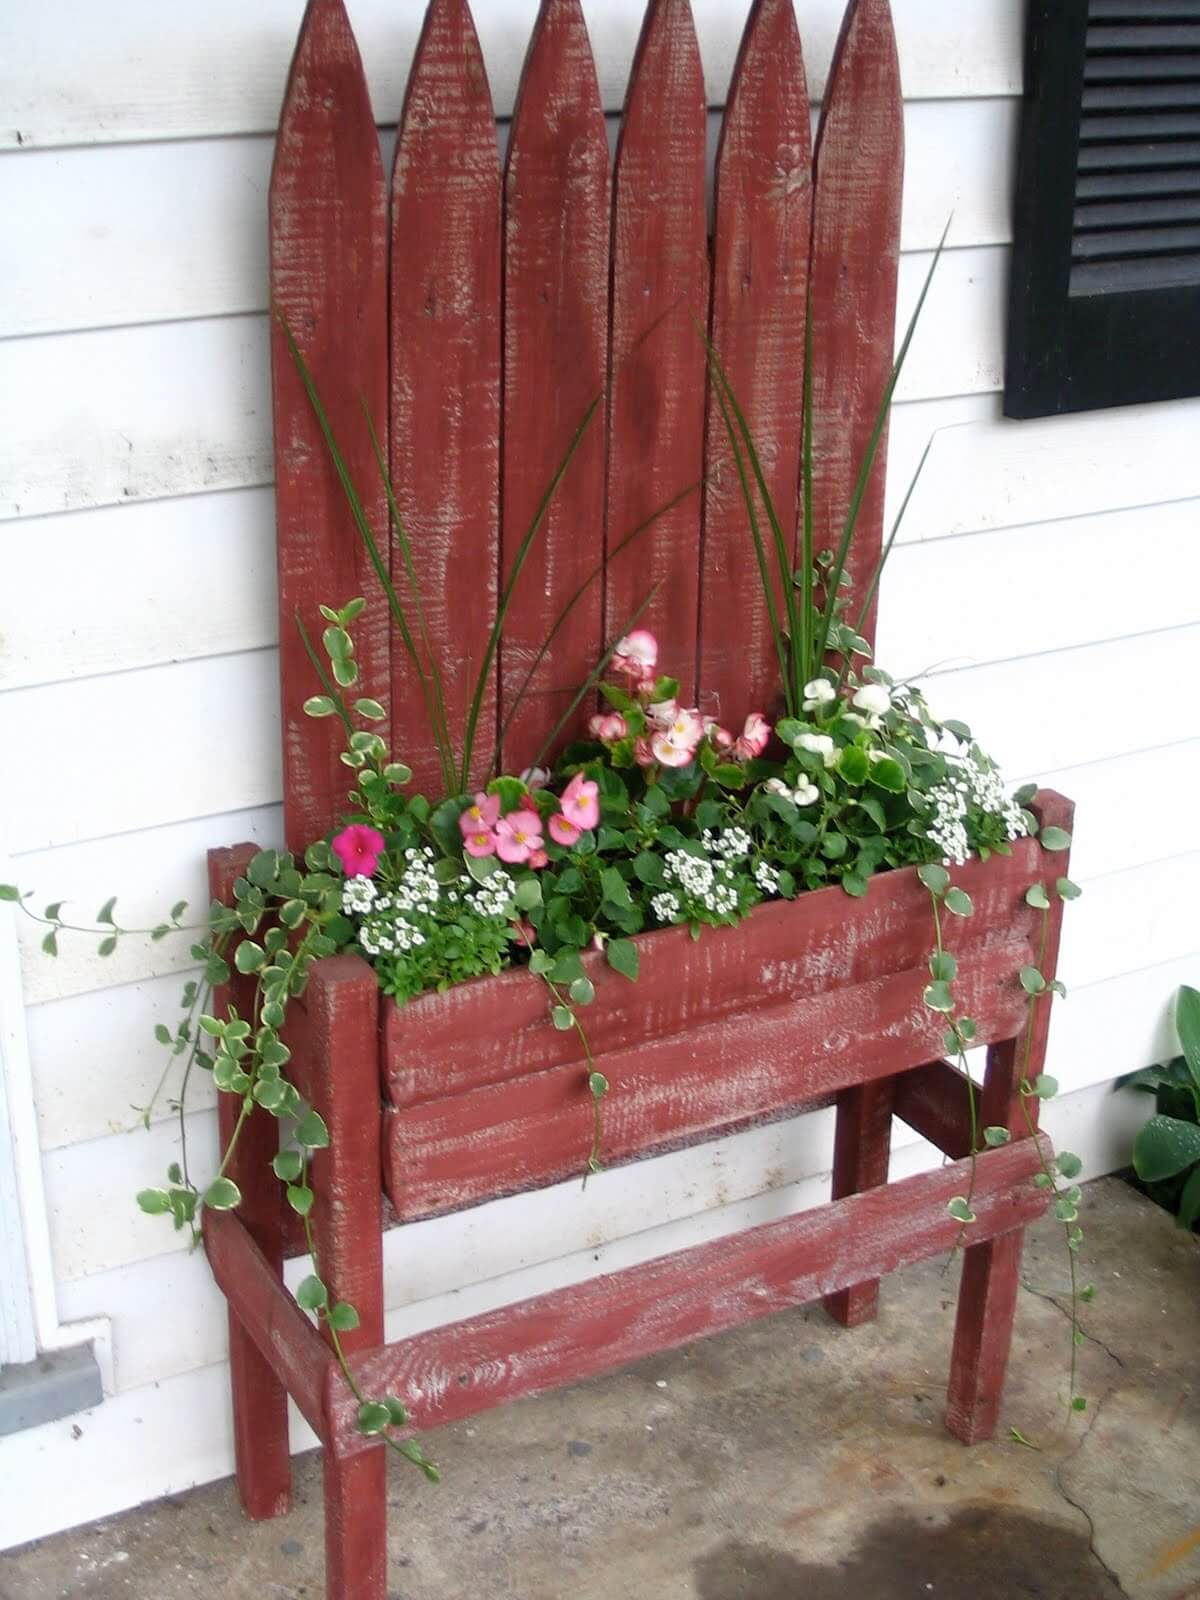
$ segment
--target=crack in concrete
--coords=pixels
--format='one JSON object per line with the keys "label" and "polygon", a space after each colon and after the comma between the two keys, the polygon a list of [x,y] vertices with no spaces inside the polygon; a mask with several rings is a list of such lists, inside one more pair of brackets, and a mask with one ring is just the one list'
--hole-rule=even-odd
{"label": "crack in concrete", "polygon": [[1104,1404],[1116,1390],[1115,1386],[1107,1391],[1097,1402],[1091,1414],[1087,1427],[1073,1449],[1054,1467],[1053,1476],[1056,1489],[1064,1501],[1082,1515],[1087,1524],[1089,1551],[1113,1584],[1120,1595],[1128,1596],[1118,1574],[1107,1562],[1098,1550],[1096,1542],[1096,1525],[1092,1515],[1085,1505],[1070,1494],[1063,1481],[1063,1471],[1081,1452],[1095,1427]]}
{"label": "crack in concrete", "polygon": [[[1083,1449],[1096,1425],[1102,1408],[1118,1387],[1115,1382],[1098,1399],[1090,1411],[1086,1427],[1075,1445],[1053,1468],[1053,1480],[1060,1497],[1084,1518],[1088,1529],[1088,1541],[1090,1553],[1122,1596],[1127,1594],[1119,1576],[1099,1552],[1096,1542],[1096,1524],[1088,1508],[1068,1492],[1063,1480],[1064,1471]],[[1022,1278],[1022,1289],[1053,1307],[1074,1327],[1076,1323],[1070,1306],[1064,1306],[1053,1294],[1036,1288],[1027,1279]],[[1122,1372],[1125,1368],[1125,1360],[1102,1340],[1079,1325],[1085,1339],[1103,1351]]]}
{"label": "crack in concrete", "polygon": [[[1074,1325],[1074,1319],[1069,1305],[1064,1305],[1051,1293],[1037,1289],[1028,1280],[1023,1278],[1022,1287],[1029,1293],[1045,1301],[1056,1309],[1070,1322]],[[1099,1348],[1123,1371],[1126,1365],[1122,1357],[1102,1340],[1092,1333],[1080,1322],[1078,1326],[1085,1339]]]}

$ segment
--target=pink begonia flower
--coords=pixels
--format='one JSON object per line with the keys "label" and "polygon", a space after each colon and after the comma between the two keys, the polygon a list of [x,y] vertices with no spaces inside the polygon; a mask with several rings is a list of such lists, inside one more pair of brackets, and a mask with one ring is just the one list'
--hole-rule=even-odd
{"label": "pink begonia flower", "polygon": [[347,877],[358,876],[373,877],[385,848],[385,840],[377,830],[367,824],[352,824],[332,839],[331,848],[339,860]]}
{"label": "pink begonia flower", "polygon": [[582,831],[565,816],[560,814],[556,814],[551,817],[548,825],[551,836],[558,844],[568,848],[572,847],[578,840]]}
{"label": "pink begonia flower", "polygon": [[520,809],[500,818],[495,827],[495,848],[501,859],[511,865],[527,862],[531,855],[543,848],[542,824],[539,815],[532,810]]}
{"label": "pink begonia flower", "polygon": [[520,773],[520,779],[531,792],[544,788],[549,783],[551,775],[550,770],[545,767],[538,766],[525,769]]}
{"label": "pink begonia flower", "polygon": [[562,814],[578,829],[593,829],[598,824],[600,815],[598,784],[585,778],[582,773],[577,773],[570,781],[563,793],[560,804]]}
{"label": "pink begonia flower", "polygon": [[521,919],[511,925],[524,946],[531,949],[537,944],[537,934],[531,923],[526,919]]}
{"label": "pink begonia flower", "polygon": [[463,811],[459,818],[459,826],[464,838],[472,834],[492,829],[498,821],[500,813],[500,796],[477,793],[474,798],[474,802]]}
{"label": "pink begonia flower", "polygon": [[618,713],[594,715],[588,723],[589,733],[600,742],[613,743],[627,736],[628,728],[624,717]]}
{"label": "pink begonia flower", "polygon": [[705,717],[704,721],[705,733],[713,747],[719,751],[726,751],[732,748],[735,742],[734,737],[728,730],[716,723],[715,719]]}
{"label": "pink begonia flower", "polygon": [[676,700],[672,699],[648,704],[646,708],[647,717],[654,726],[666,729],[675,719],[679,711],[679,706]]}
{"label": "pink begonia flower", "polygon": [[669,733],[658,732],[651,739],[651,750],[656,761],[665,766],[672,767],[683,767],[693,760],[695,753],[695,746],[676,742]]}
{"label": "pink begonia flower", "polygon": [[634,748],[634,758],[638,766],[645,768],[653,766],[656,760],[649,740],[641,738],[636,741]]}
{"label": "pink begonia flower", "polygon": [[612,660],[615,670],[628,677],[644,682],[652,675],[658,658],[658,645],[655,636],[647,630],[637,629],[619,640],[615,648]]}
{"label": "pink begonia flower", "polygon": [[495,854],[497,846],[496,836],[491,829],[481,829],[464,834],[464,849],[467,854],[477,859],[488,857]]}
{"label": "pink begonia flower", "polygon": [[544,848],[532,852],[529,857],[526,864],[533,870],[540,870],[546,866],[550,860]]}
{"label": "pink begonia flower", "polygon": [[771,732],[771,726],[765,717],[759,712],[754,712],[747,717],[742,734],[733,745],[733,753],[736,760],[748,760],[760,756],[768,744]]}

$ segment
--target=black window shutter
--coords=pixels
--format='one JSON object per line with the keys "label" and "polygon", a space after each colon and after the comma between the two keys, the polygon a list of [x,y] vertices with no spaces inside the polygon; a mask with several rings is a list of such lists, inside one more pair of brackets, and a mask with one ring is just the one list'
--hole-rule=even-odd
{"label": "black window shutter", "polygon": [[1200,0],[1028,0],[1025,92],[1017,177],[1004,410],[1007,416],[1022,418],[1200,394]]}

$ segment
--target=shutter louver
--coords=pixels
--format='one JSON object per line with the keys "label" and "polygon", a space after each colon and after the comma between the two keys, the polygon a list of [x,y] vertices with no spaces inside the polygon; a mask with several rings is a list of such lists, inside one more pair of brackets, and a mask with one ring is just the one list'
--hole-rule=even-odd
{"label": "shutter louver", "polygon": [[1072,296],[1200,283],[1200,0],[1090,0],[1088,7],[1069,291]]}

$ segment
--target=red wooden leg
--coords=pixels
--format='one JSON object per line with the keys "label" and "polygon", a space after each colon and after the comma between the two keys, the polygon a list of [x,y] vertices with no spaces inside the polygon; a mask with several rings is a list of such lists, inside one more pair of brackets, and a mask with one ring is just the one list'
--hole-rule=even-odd
{"label": "red wooden leg", "polygon": [[[894,1080],[885,1079],[843,1090],[837,1102],[832,1195],[834,1201],[885,1184],[888,1178],[891,1125],[895,1092]],[[874,1319],[877,1313],[879,1282],[876,1278],[826,1296],[825,1305],[829,1314],[846,1327],[855,1327]]]}
{"label": "red wooden leg", "polygon": [[[263,1521],[287,1511],[290,1497],[290,1463],[286,1391],[230,1306],[228,1315],[236,1474],[240,1498],[248,1517]],[[281,1279],[284,1251],[282,1191],[269,1165],[278,1148],[278,1125],[268,1113],[258,1112],[245,1122],[227,1173],[243,1193],[238,1216]],[[209,852],[210,891],[216,899],[231,900],[233,880],[241,874],[257,846],[245,845]],[[254,980],[235,973],[229,984],[216,991],[215,1003],[219,1010],[232,1002],[243,1018],[252,1015]],[[238,1097],[221,1093],[218,1108],[221,1147],[224,1151],[241,1109]]]}
{"label": "red wooden leg", "polygon": [[[346,1355],[383,1344],[381,1094],[378,1023],[379,995],[377,978],[367,964],[357,957],[334,957],[315,964],[308,988],[310,1099],[327,1124],[331,1145],[314,1157],[312,1179],[315,1198],[313,1216],[320,1271],[332,1299],[352,1302],[359,1314],[359,1327],[340,1336]],[[329,1600],[386,1600],[386,1448],[382,1445],[358,1457],[340,1461],[328,1450],[324,1459],[326,1535],[326,1593]]]}

